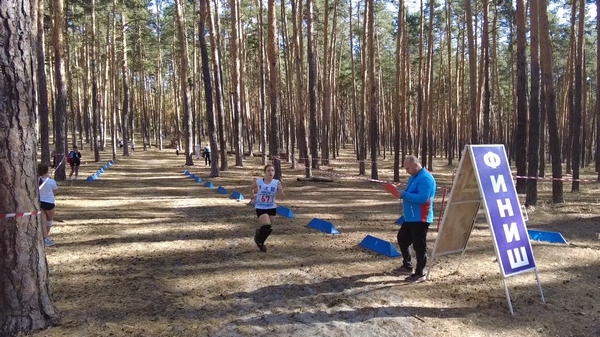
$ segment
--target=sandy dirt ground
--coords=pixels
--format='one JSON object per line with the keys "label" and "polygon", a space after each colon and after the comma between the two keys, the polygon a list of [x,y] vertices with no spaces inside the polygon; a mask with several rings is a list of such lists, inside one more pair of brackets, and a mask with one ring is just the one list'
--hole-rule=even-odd
{"label": "sandy dirt ground", "polygon": [[[266,254],[258,251],[251,238],[257,225],[254,210],[243,201],[235,201],[184,176],[185,169],[224,188],[249,196],[249,183],[262,174],[261,158],[248,158],[242,167],[233,167],[234,159],[229,157],[230,168],[218,178],[208,178],[209,170],[199,159],[194,167],[184,167],[185,160],[171,149],[154,150],[138,151],[128,158],[122,157],[95,182],[82,181],[112,158],[104,153],[100,163],[89,162],[92,153],[85,149],[80,180],[60,182],[55,225],[50,235],[58,245],[47,249],[52,297],[61,314],[61,323],[33,336],[516,336],[600,336],[600,191],[597,184],[582,184],[581,193],[565,193],[566,203],[557,206],[550,204],[550,183],[540,183],[541,203],[529,212],[529,228],[560,231],[570,243],[566,245],[538,243],[532,244],[547,304],[542,304],[533,272],[507,278],[516,316],[510,315],[487,223],[481,211],[465,253],[441,257],[431,266],[430,281],[411,285],[389,272],[402,262],[361,248],[358,243],[368,234],[396,243],[398,203],[381,185],[356,178],[357,168],[349,151],[340,157],[349,161],[332,163],[333,171],[350,177],[336,177],[333,183],[297,182],[303,174],[302,168],[292,169],[290,163],[283,163],[286,197],[279,203],[292,209],[295,219],[278,217]],[[454,166],[447,166],[444,160],[436,158],[434,174],[440,186],[450,186]],[[331,221],[342,234],[329,236],[306,226],[313,217]],[[428,237],[429,251],[433,248],[441,198],[438,194],[435,221]],[[382,164],[380,179],[392,180],[390,155]],[[323,172],[314,172],[318,176],[333,176]],[[401,180],[406,181],[407,175],[402,171]]]}

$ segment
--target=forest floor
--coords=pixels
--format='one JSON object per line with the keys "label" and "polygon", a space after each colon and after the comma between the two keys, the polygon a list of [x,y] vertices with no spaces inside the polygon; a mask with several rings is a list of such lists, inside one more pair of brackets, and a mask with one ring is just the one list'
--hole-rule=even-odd
{"label": "forest floor", "polygon": [[[389,272],[402,262],[361,248],[358,243],[368,234],[396,243],[398,203],[380,184],[358,179],[350,151],[340,154],[348,162],[335,162],[333,171],[349,177],[316,171],[314,175],[334,177],[333,183],[298,182],[295,178],[303,176],[303,168],[291,169],[289,163],[282,163],[286,196],[279,204],[290,207],[297,217],[293,219],[278,217],[265,254],[258,251],[251,238],[257,225],[253,209],[183,175],[185,169],[222,187],[249,196],[249,183],[262,175],[261,158],[248,158],[242,167],[233,167],[234,157],[229,157],[230,168],[218,178],[208,178],[209,170],[199,159],[194,167],[184,167],[185,158],[168,149],[161,151],[154,149],[121,158],[96,181],[87,182],[83,180],[112,158],[105,152],[99,164],[87,160],[94,155],[86,148],[79,181],[59,182],[56,219],[51,236],[58,245],[46,249],[49,264],[52,299],[62,315],[60,324],[32,335],[39,336],[435,336],[600,336],[600,190],[598,184],[582,183],[580,194],[565,192],[565,204],[551,205],[550,183],[540,182],[540,204],[529,212],[528,228],[560,231],[570,244],[532,243],[546,304],[542,304],[533,272],[507,278],[515,315],[510,314],[488,226],[481,211],[465,253],[437,258],[426,283],[410,284]],[[438,158],[433,172],[440,186],[450,186],[455,167]],[[333,236],[308,228],[307,223],[315,217],[331,221],[342,234]],[[380,161],[380,179],[392,180],[392,157]],[[435,242],[441,195],[436,198],[436,219],[427,238],[430,253]],[[592,169],[584,171],[591,180],[595,177]],[[401,182],[408,177],[401,171]]]}

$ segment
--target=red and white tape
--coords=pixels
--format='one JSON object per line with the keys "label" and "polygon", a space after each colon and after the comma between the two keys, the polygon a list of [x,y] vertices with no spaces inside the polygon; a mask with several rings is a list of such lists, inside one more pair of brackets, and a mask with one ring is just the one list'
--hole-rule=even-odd
{"label": "red and white tape", "polygon": [[514,175],[513,178],[518,179],[540,180],[542,180],[561,181],[574,182],[572,181],[579,182],[589,182],[596,183],[600,182],[600,181],[593,179],[582,179],[562,178],[543,177],[535,176],[537,177],[522,176]]}
{"label": "red and white tape", "polygon": [[36,211],[32,212],[24,212],[14,213],[0,214],[0,219],[5,218],[26,217],[24,216],[33,216],[37,215],[41,213],[41,211]]}
{"label": "red and white tape", "polygon": [[[398,183],[390,181],[374,179],[358,176],[354,176],[333,172],[333,167],[331,170],[313,169],[322,172],[342,177],[359,179],[372,182],[388,184],[392,184],[398,186],[404,186],[407,184],[405,183]],[[439,190],[446,190],[450,188],[444,186],[440,186],[436,188]],[[299,162],[300,165],[304,165],[303,163]],[[325,165],[324,165],[320,165],[322,166],[329,167]]]}
{"label": "red and white tape", "polygon": [[[352,159],[326,159],[319,157],[317,157],[316,159],[315,157],[314,161],[320,161],[324,160],[328,162],[338,162],[357,163],[378,163],[377,161],[373,162],[373,161],[364,160]],[[303,162],[308,159],[309,160],[314,160],[312,159],[314,158],[298,158],[297,160],[301,162]]]}

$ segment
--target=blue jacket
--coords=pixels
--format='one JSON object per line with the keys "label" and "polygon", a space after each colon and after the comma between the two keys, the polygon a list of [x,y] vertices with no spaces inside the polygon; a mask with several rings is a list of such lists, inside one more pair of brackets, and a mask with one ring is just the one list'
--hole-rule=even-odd
{"label": "blue jacket", "polygon": [[436,191],[436,183],[434,178],[426,168],[422,168],[416,175],[409,178],[406,189],[401,193],[400,197],[403,201],[404,220],[407,222],[423,222],[432,223],[434,218],[433,211],[433,202]]}

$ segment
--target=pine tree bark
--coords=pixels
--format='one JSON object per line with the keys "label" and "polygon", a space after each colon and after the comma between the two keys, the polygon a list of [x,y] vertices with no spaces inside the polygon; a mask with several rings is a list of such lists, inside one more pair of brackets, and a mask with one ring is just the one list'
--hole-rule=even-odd
{"label": "pine tree bark", "polygon": [[[596,140],[595,163],[595,167],[598,174],[598,180],[600,180],[600,85],[597,84],[600,83],[600,67],[597,66],[596,77],[596,103],[595,107],[596,117]],[[596,30],[596,49],[600,51],[600,20],[595,20],[597,21]],[[597,18],[600,17],[600,4],[598,0],[596,2],[596,10]],[[600,65],[600,53],[597,51],[596,61],[596,65],[599,65]]]}
{"label": "pine tree bark", "polygon": [[126,27],[125,25],[126,15],[122,10],[121,15],[121,35],[122,73],[123,97],[121,120],[123,143],[123,156],[129,156],[129,131],[128,125],[130,100],[129,77],[129,72],[127,60],[127,52]]}
{"label": "pine tree bark", "polygon": [[[65,146],[66,142],[66,122],[67,100],[67,91],[65,71],[64,44],[64,27],[65,23],[64,16],[64,4],[63,0],[55,0],[54,5],[54,24],[53,37],[54,59],[55,81],[55,111],[54,115],[55,119],[55,151],[56,154],[54,159],[57,166],[65,158],[67,150]],[[62,165],[58,166],[54,175],[55,180],[61,181],[66,179],[65,168],[65,163]]]}
{"label": "pine tree bark", "polygon": [[38,103],[37,106],[39,116],[40,130],[41,162],[50,165],[51,160],[50,156],[49,135],[49,108],[48,91],[46,75],[45,58],[45,43],[44,20],[44,0],[36,0],[37,6],[37,17],[36,28],[37,32],[36,37],[36,64],[37,96]]}
{"label": "pine tree bark", "polygon": [[[36,26],[32,19],[30,1],[0,2],[0,19],[4,24],[6,29],[0,29],[0,70],[0,91],[2,95],[0,107],[0,155],[0,213],[29,212],[39,210],[38,202],[39,198],[36,167],[36,147],[35,110],[33,104],[33,95],[34,85],[32,81],[34,49],[37,42],[31,40],[31,29]],[[50,297],[48,266],[43,241],[41,215],[0,219],[0,336],[10,336],[40,330],[58,322],[59,315]]]}
{"label": "pine tree bark", "polygon": [[471,128],[471,144],[478,144],[478,130],[477,107],[477,68],[476,63],[477,57],[475,49],[475,39],[473,25],[473,17],[471,4],[471,0],[464,0],[467,29],[467,37],[469,61],[469,112]]}
{"label": "pine tree bark", "polygon": [[375,56],[374,33],[374,0],[366,0],[366,20],[367,32],[365,32],[366,36],[366,42],[367,58],[366,62],[367,68],[367,76],[366,83],[369,89],[367,95],[368,107],[370,119],[370,130],[369,134],[371,161],[371,179],[378,179],[378,170],[377,161],[379,138],[378,115],[378,110],[377,105],[378,99],[377,80],[375,76]]}
{"label": "pine tree bark", "polygon": [[258,18],[259,26],[259,66],[260,86],[259,90],[260,108],[260,143],[262,158],[261,156],[262,165],[266,165],[267,163],[267,120],[266,91],[266,72],[265,61],[266,57],[265,52],[264,23],[263,24],[264,6],[262,0],[257,0],[259,8],[259,20]]}
{"label": "pine tree bark", "polygon": [[[517,0],[517,78],[517,128],[515,138],[515,152],[517,175],[521,176],[525,176],[527,171],[527,162],[521,158],[526,157],[527,149],[527,76],[526,72],[527,68],[526,61],[526,7],[525,0]],[[525,179],[517,179],[516,188],[518,193],[525,193],[527,184]]]}
{"label": "pine tree bark", "polygon": [[183,111],[184,135],[184,147],[181,149],[185,151],[185,166],[193,166],[193,147],[192,130],[193,126],[191,106],[191,96],[190,91],[194,83],[189,83],[190,78],[189,73],[188,47],[187,40],[187,36],[185,24],[184,8],[181,0],[176,0],[175,3],[177,28],[178,32],[179,47],[180,65],[181,72],[179,77],[182,96]]}
{"label": "pine tree bark", "polygon": [[230,40],[231,52],[230,56],[231,60],[232,81],[231,86],[233,117],[233,139],[235,154],[235,166],[243,166],[243,146],[241,104],[240,100],[241,92],[241,74],[240,31],[240,8],[239,0],[230,0],[231,24],[231,36]]}
{"label": "pine tree bark", "polygon": [[[540,78],[539,57],[539,37],[538,0],[530,0],[530,18],[531,58],[531,88],[529,110],[529,138],[527,159],[528,165],[528,169],[527,173],[529,177],[536,177],[539,167],[539,148],[540,138],[539,107]],[[537,204],[537,179],[527,179],[526,206]]]}
{"label": "pine tree bark", "polygon": [[[550,154],[552,162],[552,174],[553,178],[562,178],[561,153],[561,149],[557,119],[556,96],[553,75],[553,62],[551,49],[540,54],[540,59],[543,89],[545,101],[541,103],[546,105],[546,113],[548,124]],[[538,9],[539,17],[539,38],[540,46],[544,46],[551,48],[549,25],[546,2],[540,0]],[[552,199],[554,203],[560,203],[564,202],[563,189],[563,182],[559,180],[553,180]]]}
{"label": "pine tree bark", "polygon": [[315,49],[314,18],[313,0],[307,0],[307,24],[308,62],[308,82],[309,100],[310,122],[310,141],[311,165],[313,169],[319,169],[319,159],[317,139],[318,135],[317,128],[317,112],[316,81],[317,75]]}
{"label": "pine tree bark", "polygon": [[204,85],[206,108],[206,113],[208,125],[208,133],[211,149],[216,149],[211,151],[211,170],[210,177],[219,177],[219,162],[218,157],[220,152],[216,151],[218,147],[217,127],[214,113],[213,90],[210,72],[211,71],[206,38],[205,34],[206,30],[206,20],[210,18],[208,8],[209,4],[204,1],[200,1],[199,12],[199,19],[198,23],[200,35],[199,33],[200,52],[202,61],[202,77]]}
{"label": "pine tree bark", "polygon": [[276,5],[275,0],[268,0],[268,6],[267,53],[269,65],[269,81],[268,85],[269,91],[270,110],[271,116],[270,120],[271,124],[270,130],[269,151],[275,170],[275,179],[281,179],[281,160],[279,156],[280,135],[279,118],[281,113],[280,109],[279,86],[279,68],[278,61],[279,55],[277,46],[276,9]]}
{"label": "pine tree bark", "polygon": [[[214,2],[214,13],[212,13],[212,7],[209,3],[207,6],[207,10],[209,21],[209,26],[211,45],[212,59],[215,97],[216,102],[218,129],[220,158],[221,160],[220,167],[220,171],[227,171],[227,139],[225,133],[225,117],[223,91],[223,78],[220,66],[221,60],[218,46],[220,46],[220,42],[218,30],[218,6]],[[218,150],[216,149],[211,149],[211,152]]]}
{"label": "pine tree bark", "polygon": [[100,108],[98,98],[98,78],[96,62],[97,57],[96,44],[97,46],[96,27],[96,7],[95,0],[91,0],[91,52],[90,59],[91,63],[92,85],[92,94],[91,98],[92,102],[92,128],[93,142],[92,147],[94,151],[94,162],[100,162],[99,143],[99,133],[98,133],[100,114]]}
{"label": "pine tree bark", "polygon": [[579,182],[581,162],[582,142],[582,110],[586,108],[583,103],[585,94],[583,84],[585,80],[583,76],[584,42],[585,16],[585,0],[579,0],[579,11],[578,24],[577,43],[575,63],[574,67],[575,73],[574,79],[575,83],[574,100],[573,122],[572,154],[572,167],[573,173],[572,192],[579,192]]}
{"label": "pine tree bark", "polygon": [[302,25],[303,19],[302,0],[292,0],[292,15],[294,20],[293,31],[294,37],[292,43],[294,50],[295,85],[297,99],[295,108],[298,122],[298,141],[300,160],[304,162],[305,168],[305,177],[309,179],[312,175],[312,167],[309,159],[307,135],[306,128],[305,99],[304,78],[302,38]]}

